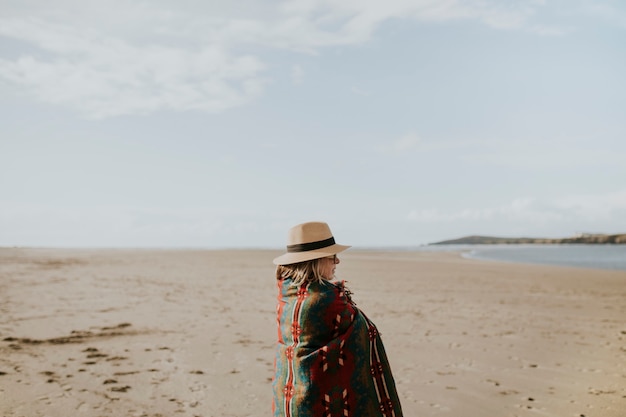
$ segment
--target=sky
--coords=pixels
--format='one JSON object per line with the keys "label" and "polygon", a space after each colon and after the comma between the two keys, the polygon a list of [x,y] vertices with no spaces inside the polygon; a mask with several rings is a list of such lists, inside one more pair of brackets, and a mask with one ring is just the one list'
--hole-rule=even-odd
{"label": "sky", "polygon": [[568,237],[578,233],[626,233],[626,3],[615,0],[300,0],[292,1],[106,0],[0,0],[0,246],[232,248],[283,248],[289,227],[305,221],[327,221],[339,243],[362,247],[410,247],[468,235]]}

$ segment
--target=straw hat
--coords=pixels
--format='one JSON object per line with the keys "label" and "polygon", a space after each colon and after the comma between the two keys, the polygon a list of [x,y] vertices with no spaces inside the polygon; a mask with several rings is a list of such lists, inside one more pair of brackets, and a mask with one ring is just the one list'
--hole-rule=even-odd
{"label": "straw hat", "polygon": [[327,223],[321,222],[308,222],[294,226],[288,231],[287,248],[288,252],[274,259],[273,263],[277,265],[287,265],[330,256],[337,254],[351,247],[343,245],[336,244],[331,231]]}

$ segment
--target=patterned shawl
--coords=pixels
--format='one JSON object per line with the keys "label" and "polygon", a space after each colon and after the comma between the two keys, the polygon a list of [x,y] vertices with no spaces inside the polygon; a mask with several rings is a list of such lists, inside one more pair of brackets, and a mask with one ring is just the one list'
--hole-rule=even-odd
{"label": "patterned shawl", "polygon": [[277,307],[278,337],[275,363],[273,417],[403,417],[393,378],[380,336],[375,326],[353,303],[343,281],[322,284],[315,282],[296,287],[292,285],[292,279],[278,280],[278,303]]}

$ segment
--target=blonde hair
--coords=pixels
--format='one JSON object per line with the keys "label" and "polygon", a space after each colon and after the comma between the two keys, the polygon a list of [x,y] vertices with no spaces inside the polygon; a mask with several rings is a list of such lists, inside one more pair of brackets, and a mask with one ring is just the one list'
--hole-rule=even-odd
{"label": "blonde hair", "polygon": [[282,280],[291,277],[293,286],[299,286],[306,283],[315,282],[315,281],[321,284],[325,284],[328,280],[328,278],[323,277],[321,273],[321,263],[324,258],[320,258],[311,260],[287,265],[278,265],[276,269],[276,280]]}

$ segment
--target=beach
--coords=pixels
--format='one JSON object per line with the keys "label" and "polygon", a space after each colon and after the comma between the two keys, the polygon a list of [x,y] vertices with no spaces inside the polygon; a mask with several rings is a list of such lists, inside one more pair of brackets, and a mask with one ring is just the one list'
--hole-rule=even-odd
{"label": "beach", "polygon": [[[0,248],[0,415],[8,417],[65,416],[266,416],[271,414],[271,384],[276,336],[276,289],[272,259],[282,252],[269,250],[200,250],[50,249]],[[352,249],[341,255],[336,278],[346,280],[356,303],[379,328],[390,361],[405,416],[494,416],[623,417],[626,413],[626,272],[506,263],[463,258],[459,252],[361,251]]]}

